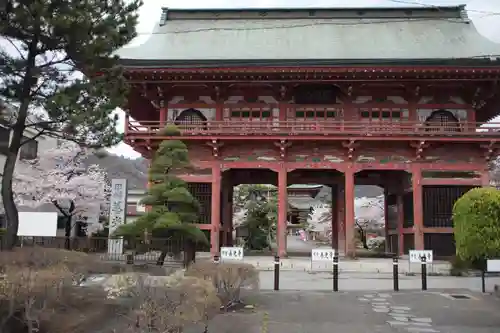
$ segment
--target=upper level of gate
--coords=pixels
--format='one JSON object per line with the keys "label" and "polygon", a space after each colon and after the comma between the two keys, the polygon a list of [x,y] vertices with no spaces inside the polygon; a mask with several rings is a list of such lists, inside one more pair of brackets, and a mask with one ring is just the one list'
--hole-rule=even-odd
{"label": "upper level of gate", "polygon": [[161,136],[161,129],[170,124],[178,126],[184,139],[194,139],[207,136],[225,138],[246,136],[255,139],[260,137],[265,138],[271,136],[298,137],[352,137],[371,139],[376,137],[407,138],[415,137],[478,138],[500,138],[500,122],[476,122],[474,114],[468,106],[455,104],[409,104],[382,103],[375,105],[354,104],[346,105],[331,104],[327,105],[312,105],[256,103],[239,103],[225,105],[173,104],[162,110],[158,120],[137,121],[127,117],[125,132],[127,139],[146,139]]}

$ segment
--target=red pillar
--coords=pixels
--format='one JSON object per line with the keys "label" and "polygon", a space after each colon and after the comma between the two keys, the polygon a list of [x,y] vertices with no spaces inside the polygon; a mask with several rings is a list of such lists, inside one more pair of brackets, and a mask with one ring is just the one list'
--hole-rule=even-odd
{"label": "red pillar", "polygon": [[164,107],[160,108],[159,114],[160,128],[163,128],[166,124],[168,108],[167,107]]}
{"label": "red pillar", "polygon": [[404,204],[403,195],[402,193],[398,193],[396,198],[397,200],[397,228],[398,234],[397,232],[398,240],[398,251],[400,256],[405,254],[404,253],[404,236],[403,232],[404,224]]}
{"label": "red pillar", "polygon": [[287,172],[286,167],[282,166],[278,173],[278,219],[277,232],[278,254],[281,257],[286,257],[286,253],[287,251],[286,247],[287,227],[287,210],[288,206],[287,193]]}
{"label": "red pillar", "polygon": [[414,225],[413,229],[414,231],[414,249],[419,250],[424,250],[423,224],[423,189],[421,184],[422,174],[421,169],[419,165],[414,165],[412,168],[412,177],[413,199],[413,203]]}
{"label": "red pillar", "polygon": [[345,172],[345,224],[346,246],[346,256],[355,256],[356,247],[355,242],[355,219],[354,196],[354,190],[355,186],[354,177],[354,172],[351,165]]}
{"label": "red pillar", "polygon": [[339,184],[338,189],[336,194],[337,202],[337,222],[338,226],[337,228],[338,248],[340,253],[341,251],[345,256],[346,250],[345,217],[345,200],[344,196],[345,194],[344,188],[344,184]]}
{"label": "red pillar", "polygon": [[490,174],[488,170],[486,170],[482,172],[481,177],[481,183],[482,187],[486,187],[491,186],[490,181]]}
{"label": "red pillar", "polygon": [[212,168],[212,178],[211,201],[211,255],[219,255],[219,234],[220,230],[221,208],[221,173],[220,164],[216,162]]}
{"label": "red pillar", "polygon": [[338,199],[337,201],[338,196],[339,186],[337,185],[333,185],[332,188],[332,196],[330,204],[331,214],[331,224],[332,222],[331,229],[332,233],[331,236],[332,248],[336,250],[338,253],[339,249],[339,237],[338,204]]}

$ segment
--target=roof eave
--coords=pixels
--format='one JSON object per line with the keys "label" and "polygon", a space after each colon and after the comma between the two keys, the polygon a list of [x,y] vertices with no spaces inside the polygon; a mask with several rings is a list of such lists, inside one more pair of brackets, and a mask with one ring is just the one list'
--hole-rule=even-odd
{"label": "roof eave", "polygon": [[125,69],[136,69],[167,68],[171,69],[180,68],[190,68],[245,67],[249,68],[256,67],[320,67],[324,66],[341,67],[387,66],[395,67],[406,66],[457,66],[500,67],[500,59],[497,55],[490,58],[486,57],[476,58],[434,59],[274,59],[266,60],[262,59],[256,60],[208,60],[204,59],[196,60],[172,60],[150,59],[120,59],[119,62]]}

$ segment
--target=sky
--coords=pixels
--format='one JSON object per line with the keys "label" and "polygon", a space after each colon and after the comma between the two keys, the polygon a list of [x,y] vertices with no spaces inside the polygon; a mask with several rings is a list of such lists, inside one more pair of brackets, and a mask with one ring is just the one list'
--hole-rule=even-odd
{"label": "sky", "polygon": [[[133,42],[134,46],[143,43],[159,21],[162,7],[177,8],[239,8],[294,7],[384,7],[436,5],[456,5],[463,4],[467,5],[468,14],[478,31],[486,37],[500,44],[500,0],[494,0],[382,0],[162,0],[143,0],[144,4],[141,8],[139,13],[140,15],[137,30],[140,36]],[[136,158],[140,156],[128,145],[122,143],[114,147],[109,149],[112,153],[132,158]],[[124,123],[124,116],[123,112],[119,111],[120,121],[118,125],[119,129],[123,131]]]}

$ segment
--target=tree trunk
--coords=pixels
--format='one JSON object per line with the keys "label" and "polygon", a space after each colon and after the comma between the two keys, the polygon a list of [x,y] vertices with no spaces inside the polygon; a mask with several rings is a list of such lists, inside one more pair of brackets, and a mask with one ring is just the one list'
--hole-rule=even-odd
{"label": "tree trunk", "polygon": [[11,249],[17,244],[17,235],[19,224],[18,210],[14,201],[12,189],[12,182],[18,154],[21,147],[21,142],[26,125],[25,126],[28,113],[28,109],[31,102],[31,89],[36,83],[36,79],[33,75],[34,73],[36,52],[38,45],[38,35],[31,42],[28,47],[28,53],[26,59],[26,68],[21,91],[19,93],[20,106],[19,107],[16,121],[12,128],[12,134],[5,163],[3,169],[1,194],[6,216],[7,226],[5,237],[4,249]]}
{"label": "tree trunk", "polygon": [[2,187],[1,192],[6,218],[6,231],[3,242],[3,248],[9,250],[15,246],[17,242],[17,234],[19,222],[18,211],[14,201],[12,190],[12,180],[17,158],[17,153],[8,152],[4,166],[2,180]]}

